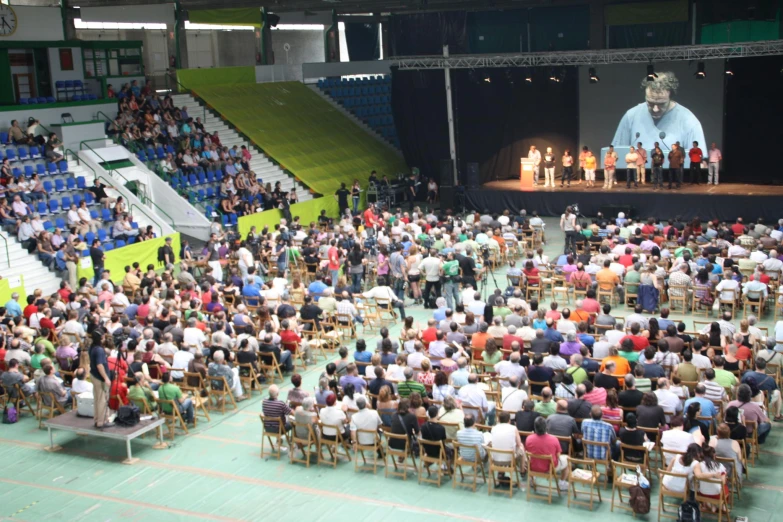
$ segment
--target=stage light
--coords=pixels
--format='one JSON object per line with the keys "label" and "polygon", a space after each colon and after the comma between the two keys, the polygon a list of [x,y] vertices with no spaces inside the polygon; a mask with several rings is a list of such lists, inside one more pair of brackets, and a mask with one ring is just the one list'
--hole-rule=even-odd
{"label": "stage light", "polygon": [[491,83],[491,79],[489,75],[488,75],[483,78],[483,81],[487,83]]}
{"label": "stage light", "polygon": [[706,77],[705,64],[703,61],[701,61],[697,63],[697,72],[694,74],[697,79],[703,79]]}
{"label": "stage light", "polygon": [[653,64],[649,64],[647,67],[647,82],[651,82],[658,78],[657,74],[655,73],[655,69]]}
{"label": "stage light", "polygon": [[600,80],[596,73],[596,69],[594,67],[590,67],[589,70],[589,83],[594,84],[599,82]]}
{"label": "stage light", "polygon": [[[534,82],[533,81],[533,76],[531,71],[530,70],[526,70],[525,73],[525,82],[530,83]],[[781,72],[783,75],[783,70]]]}
{"label": "stage light", "polygon": [[556,72],[555,68],[551,68],[549,76],[549,80],[555,83],[561,82],[560,81],[560,79]]}

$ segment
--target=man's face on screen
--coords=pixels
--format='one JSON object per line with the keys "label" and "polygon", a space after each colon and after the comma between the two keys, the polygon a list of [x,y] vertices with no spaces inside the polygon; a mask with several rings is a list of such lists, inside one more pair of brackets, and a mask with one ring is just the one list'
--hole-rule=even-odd
{"label": "man's face on screen", "polygon": [[649,113],[654,120],[658,120],[667,112],[672,108],[673,104],[668,90],[652,90],[648,88],[645,92],[646,101]]}

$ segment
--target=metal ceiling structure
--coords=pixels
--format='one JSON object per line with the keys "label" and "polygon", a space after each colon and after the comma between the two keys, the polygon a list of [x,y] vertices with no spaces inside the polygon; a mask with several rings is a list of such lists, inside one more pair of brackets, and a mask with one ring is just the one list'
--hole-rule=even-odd
{"label": "metal ceiling structure", "polygon": [[528,53],[520,53],[493,55],[457,55],[448,57],[438,56],[396,57],[389,59],[402,70],[488,68],[515,67],[563,66],[615,64],[624,63],[650,63],[670,61],[682,61],[720,59],[783,55],[783,40],[712,45],[702,45],[650,48]]}

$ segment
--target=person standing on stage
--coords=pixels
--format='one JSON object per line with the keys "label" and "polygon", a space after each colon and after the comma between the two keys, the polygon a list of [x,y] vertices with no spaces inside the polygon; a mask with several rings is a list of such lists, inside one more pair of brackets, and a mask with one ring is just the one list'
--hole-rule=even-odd
{"label": "person standing on stage", "polygon": [[627,173],[627,188],[631,188],[631,181],[633,181],[635,188],[638,188],[638,183],[636,179],[638,155],[632,145],[625,157]]}
{"label": "person standing on stage", "polygon": [[563,230],[565,234],[565,244],[564,253],[568,254],[569,252],[574,253],[576,250],[576,216],[573,212],[572,207],[566,207],[565,213],[561,215],[560,226],[561,230]]}
{"label": "person standing on stage", "polygon": [[690,158],[689,172],[690,184],[700,184],[700,165],[703,157],[703,153],[699,146],[698,142],[694,140],[693,146],[689,151],[689,160]]}
{"label": "person standing on stage", "polygon": [[417,182],[415,173],[411,173],[408,179],[407,178],[405,189],[406,199],[408,199],[409,205],[409,211],[413,211],[414,207],[414,203],[416,196],[416,188]]}
{"label": "person standing on stage", "polygon": [[563,187],[566,180],[569,188],[570,187],[572,175],[573,175],[573,158],[570,153],[570,150],[566,149],[562,157],[563,173],[561,181],[561,188]]}
{"label": "person standing on stage", "polygon": [[585,162],[585,180],[588,187],[593,187],[595,180],[595,171],[597,167],[597,162],[596,158],[593,154],[589,149],[586,153]]}
{"label": "person standing on stage", "polygon": [[540,176],[540,170],[541,156],[540,151],[537,150],[535,145],[531,145],[528,156],[528,159],[534,160],[534,185],[538,185]]}
{"label": "person standing on stage", "polygon": [[610,145],[604,159],[604,189],[611,189],[615,183],[616,177],[616,165],[618,157],[614,149],[613,145]]}
{"label": "person standing on stage", "polygon": [[664,155],[657,143],[651,155],[652,169],[652,183],[656,191],[663,188],[663,175],[662,168],[664,160]]}
{"label": "person standing on stage", "polygon": [[545,180],[545,187],[555,188],[555,156],[552,147],[547,147],[546,152],[544,156]]}
{"label": "person standing on stage", "polygon": [[586,169],[585,168],[585,158],[587,157],[587,153],[589,149],[587,146],[583,146],[582,150],[579,155],[578,160],[579,158],[579,164],[580,170],[579,175],[578,184],[581,184],[583,179],[585,178]]}
{"label": "person standing on stage", "polygon": [[717,187],[719,179],[719,167],[722,156],[721,151],[717,147],[715,142],[712,142],[708,154],[708,185],[714,182]]}
{"label": "person standing on stage", "polygon": [[647,152],[642,145],[642,141],[637,143],[636,151],[639,156],[637,160],[637,179],[643,186],[646,182],[646,176]]}
{"label": "person standing on stage", "polygon": [[672,182],[674,177],[676,176],[677,184],[677,189],[681,188],[683,181],[683,172],[684,156],[683,152],[677,143],[674,143],[671,150],[668,155],[669,165],[668,184],[668,188],[672,190]]}

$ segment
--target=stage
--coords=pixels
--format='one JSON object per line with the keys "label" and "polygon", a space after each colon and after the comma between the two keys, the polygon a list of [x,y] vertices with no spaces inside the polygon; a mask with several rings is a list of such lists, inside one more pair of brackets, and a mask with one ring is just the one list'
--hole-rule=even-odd
{"label": "stage", "polygon": [[783,186],[724,183],[717,186],[704,184],[698,185],[685,184],[679,189],[654,191],[651,184],[641,185],[637,188],[625,189],[625,182],[619,182],[610,190],[603,190],[601,181],[596,181],[596,187],[587,188],[584,181],[581,185],[573,183],[570,188],[544,188],[540,186],[530,191],[522,191],[518,180],[506,180],[487,183],[479,187],[467,190],[465,194],[466,206],[470,209],[482,212],[486,209],[493,213],[500,213],[508,208],[515,215],[522,209],[526,209],[529,216],[534,210],[543,216],[560,216],[568,205],[579,203],[580,214],[593,217],[600,211],[613,215],[622,210],[642,218],[653,217],[664,220],[678,216],[687,219],[698,216],[703,220],[716,218],[733,222],[740,215],[747,224],[761,217],[768,223],[775,222],[783,216]]}

